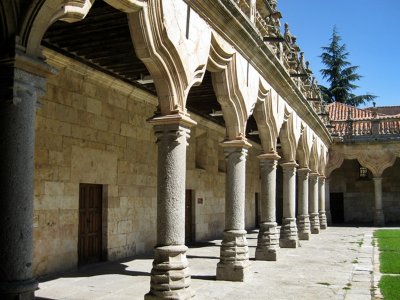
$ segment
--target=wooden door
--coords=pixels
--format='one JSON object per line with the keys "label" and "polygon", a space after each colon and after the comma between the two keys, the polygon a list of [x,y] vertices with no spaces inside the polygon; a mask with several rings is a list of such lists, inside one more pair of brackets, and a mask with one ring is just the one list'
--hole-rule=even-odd
{"label": "wooden door", "polygon": [[91,263],[100,261],[102,257],[102,185],[90,184],[80,184],[79,203],[79,224],[78,247],[78,264],[84,264]]}
{"label": "wooden door", "polygon": [[330,193],[330,207],[331,211],[332,221],[333,224],[337,224],[344,223],[344,194],[342,193]]}
{"label": "wooden door", "polygon": [[193,232],[192,224],[193,220],[192,215],[192,190],[186,190],[185,197],[185,244],[189,244],[193,242],[193,236],[192,232]]}

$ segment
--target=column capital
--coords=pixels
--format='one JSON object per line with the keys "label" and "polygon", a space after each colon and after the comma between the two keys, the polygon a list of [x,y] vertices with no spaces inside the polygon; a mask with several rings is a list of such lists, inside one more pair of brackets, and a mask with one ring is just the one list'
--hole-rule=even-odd
{"label": "column capital", "polygon": [[220,143],[220,146],[224,148],[224,149],[228,148],[239,149],[248,149],[252,147],[252,145],[244,138],[240,139],[234,140],[225,140]]}
{"label": "column capital", "polygon": [[309,175],[310,179],[317,180],[319,178],[319,174],[315,172],[310,172]]}
{"label": "column capital", "polygon": [[190,128],[197,124],[197,122],[190,118],[189,115],[183,114],[172,114],[170,115],[157,115],[150,118],[147,121],[154,126],[165,125],[175,125],[182,126],[188,128]]}
{"label": "column capital", "polygon": [[311,170],[308,168],[299,168],[298,167],[297,172],[299,179],[308,179],[309,174]]}
{"label": "column capital", "polygon": [[294,169],[298,167],[298,164],[294,161],[288,161],[290,162],[285,162],[281,164],[280,164],[283,169]]}
{"label": "column capital", "polygon": [[377,182],[382,181],[382,177],[373,177],[373,181],[375,182],[376,181]]}
{"label": "column capital", "polygon": [[272,153],[268,153],[262,154],[258,156],[257,156],[260,161],[278,161],[281,157],[277,154],[279,153],[274,152]]}

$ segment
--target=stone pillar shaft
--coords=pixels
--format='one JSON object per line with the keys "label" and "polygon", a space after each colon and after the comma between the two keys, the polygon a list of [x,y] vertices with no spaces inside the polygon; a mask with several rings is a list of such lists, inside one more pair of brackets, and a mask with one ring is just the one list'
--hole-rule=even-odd
{"label": "stone pillar shaft", "polygon": [[283,175],[283,217],[281,229],[280,238],[279,244],[281,248],[296,248],[298,244],[297,228],[295,214],[296,188],[296,170],[297,164],[293,162],[282,163]]}
{"label": "stone pillar shaft", "polygon": [[329,178],[325,178],[325,206],[327,222],[327,225],[332,225],[332,217],[330,207],[330,180]]}
{"label": "stone pillar shaft", "polygon": [[186,256],[187,247],[184,245],[185,239],[185,190],[186,156],[187,141],[189,137],[190,128],[195,122],[184,116],[177,115],[175,116],[166,116],[153,118],[150,122],[154,124],[154,128],[157,139],[158,152],[157,213],[157,245],[155,249],[155,257],[151,274],[151,288],[149,293],[144,297],[147,299],[158,299],[162,298],[175,299],[188,299],[193,297],[193,293],[190,287],[190,274],[189,265]]}
{"label": "stone pillar shaft", "polygon": [[245,217],[245,186],[246,164],[247,149],[250,145],[244,141],[229,141],[222,144],[224,151],[227,165],[226,182],[225,217],[225,229],[220,251],[220,261],[217,266],[217,280],[240,281],[245,281],[247,276],[249,263],[248,252],[244,219]]}
{"label": "stone pillar shaft", "polygon": [[278,245],[278,236],[276,218],[276,175],[277,161],[280,157],[276,154],[267,154],[259,156],[261,168],[261,195],[260,199],[261,213],[261,220],[255,257],[256,260],[260,260],[275,261],[277,257],[276,256]]}
{"label": "stone pillar shaft", "polygon": [[375,204],[374,225],[377,226],[384,226],[385,224],[382,201],[382,178],[380,177],[375,177],[373,178],[374,184]]}
{"label": "stone pillar shaft", "polygon": [[327,227],[327,221],[325,209],[325,176],[320,176],[319,179],[319,213],[320,225],[320,229],[326,229]]}
{"label": "stone pillar shaft", "polygon": [[17,61],[11,60],[0,64],[0,134],[1,138],[0,147],[0,189],[1,193],[0,204],[0,299],[34,299],[34,293],[38,285],[33,276],[32,266],[33,254],[33,193],[35,129],[35,120],[37,103],[45,91],[46,79],[44,73],[49,67],[42,62],[29,60],[41,75],[37,75],[30,71],[15,67]]}
{"label": "stone pillar shaft", "polygon": [[309,198],[309,174],[310,170],[307,168],[302,168],[297,170],[298,178],[298,215],[297,219],[298,229],[298,235],[300,240],[308,240],[311,232],[310,229],[309,210],[308,206]]}
{"label": "stone pillar shaft", "polygon": [[320,230],[319,218],[318,205],[318,173],[311,173],[309,176],[309,190],[310,194],[309,195],[310,213],[311,233],[314,234],[318,234]]}

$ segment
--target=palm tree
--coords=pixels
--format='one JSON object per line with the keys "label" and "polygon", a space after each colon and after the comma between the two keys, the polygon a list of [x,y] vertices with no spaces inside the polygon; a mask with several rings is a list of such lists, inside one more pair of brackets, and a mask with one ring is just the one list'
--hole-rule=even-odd
{"label": "palm tree", "polygon": [[320,71],[324,79],[326,79],[330,85],[330,87],[320,86],[321,91],[324,101],[330,103],[335,102],[339,102],[355,106],[356,106],[372,100],[377,97],[371,94],[359,95],[354,95],[351,91],[359,87],[352,82],[359,80],[362,76],[356,73],[358,66],[352,66],[349,61],[346,60],[349,54],[346,50],[346,45],[341,43],[341,38],[334,26],[331,41],[329,45],[321,48],[325,51],[321,54],[322,63],[326,66],[326,69],[321,69]]}

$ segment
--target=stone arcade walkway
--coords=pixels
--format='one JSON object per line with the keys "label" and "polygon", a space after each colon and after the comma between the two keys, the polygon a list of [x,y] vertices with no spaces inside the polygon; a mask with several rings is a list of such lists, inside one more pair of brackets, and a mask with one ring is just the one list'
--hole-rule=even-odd
{"label": "stone arcade walkway", "polygon": [[[336,299],[356,300],[371,299],[371,294],[373,283],[373,265],[374,249],[372,245],[372,234],[375,228],[337,227],[331,227],[317,235],[312,235],[311,241],[302,241],[299,249],[279,249],[278,262],[266,262],[251,260],[251,268],[252,278],[248,282],[242,283],[215,281],[216,264],[218,260],[220,240],[212,241],[189,249],[188,256],[191,265],[192,285],[198,299],[227,299],[231,300],[270,299],[303,299],[307,300]],[[143,299],[143,295],[148,292],[152,257],[138,257],[122,262],[104,263],[88,267],[77,272],[66,274],[54,280],[42,281],[36,295],[40,299]],[[255,248],[257,240],[257,233],[253,232],[248,235],[250,257],[254,258]]]}

